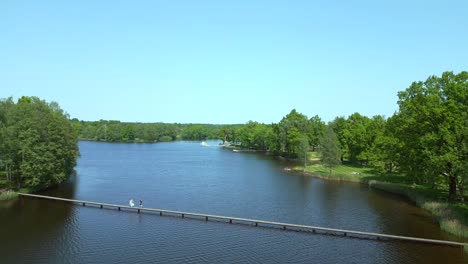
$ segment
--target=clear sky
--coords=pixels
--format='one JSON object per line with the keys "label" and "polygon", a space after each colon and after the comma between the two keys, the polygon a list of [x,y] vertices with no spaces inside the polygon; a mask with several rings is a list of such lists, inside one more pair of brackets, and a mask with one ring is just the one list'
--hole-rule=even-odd
{"label": "clear sky", "polygon": [[448,71],[460,72],[468,69],[468,1],[374,1],[254,1],[118,1],[114,0],[46,1],[1,0],[0,5],[0,97],[37,96],[48,101],[56,101],[70,116],[83,120],[96,120],[103,119],[144,122],[213,123],[244,123],[251,120],[267,123],[277,122],[294,108],[310,117],[317,114],[325,121],[357,112],[369,116],[380,114],[389,117],[397,110],[397,92],[406,89],[412,82]]}

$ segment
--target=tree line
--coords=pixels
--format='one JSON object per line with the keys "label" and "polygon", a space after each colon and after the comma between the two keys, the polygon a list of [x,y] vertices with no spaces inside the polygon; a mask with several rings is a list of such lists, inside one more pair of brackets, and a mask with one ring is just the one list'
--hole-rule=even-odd
{"label": "tree line", "polygon": [[372,166],[383,172],[403,174],[415,183],[429,185],[434,189],[439,183],[448,187],[448,200],[455,200],[458,192],[460,200],[464,200],[464,190],[468,182],[468,71],[457,74],[445,71],[440,77],[432,76],[425,81],[413,82],[409,88],[398,93],[398,102],[399,110],[387,119],[379,115],[368,117],[355,113],[347,117],[337,117],[326,125],[317,115],[310,118],[293,110],[275,124],[263,124],[251,121],[236,131],[236,137],[241,147],[262,150],[293,158],[305,158],[308,151],[319,150],[323,162],[330,166],[345,160],[367,166]]}
{"label": "tree line", "polygon": [[458,193],[463,200],[468,172],[468,148],[466,143],[468,132],[468,72],[459,73],[445,72],[440,77],[432,76],[425,81],[413,82],[409,88],[398,93],[398,111],[388,118],[378,115],[370,117],[355,113],[347,117],[337,117],[327,124],[317,115],[309,117],[293,109],[277,123],[267,124],[251,121],[241,125],[183,124],[151,123],[134,123],[102,120],[93,122],[71,119],[54,103],[47,103],[35,97],[21,97],[16,104],[11,98],[0,100],[0,173],[4,173],[8,179],[31,187],[45,187],[60,183],[73,168],[78,154],[77,139],[111,142],[155,142],[177,140],[195,140],[218,139],[243,148],[269,152],[273,154],[307,161],[307,152],[318,151],[323,162],[331,168],[339,162],[347,161],[373,167],[383,172],[403,174],[417,184],[428,184],[434,188],[441,184],[447,187],[449,200],[455,200]]}
{"label": "tree line", "polygon": [[130,142],[151,143],[178,140],[196,140],[219,139],[224,138],[224,131],[230,131],[243,125],[226,125],[204,124],[191,124],[169,123],[146,123],[124,122],[110,120],[90,121],[81,121],[75,118],[71,122],[80,140],[88,140],[108,142]]}

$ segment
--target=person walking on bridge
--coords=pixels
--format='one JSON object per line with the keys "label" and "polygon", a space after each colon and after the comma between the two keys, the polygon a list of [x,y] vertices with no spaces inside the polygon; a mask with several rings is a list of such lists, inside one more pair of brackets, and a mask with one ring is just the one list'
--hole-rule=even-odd
{"label": "person walking on bridge", "polygon": [[139,199],[139,207],[142,208],[142,201],[143,200]]}

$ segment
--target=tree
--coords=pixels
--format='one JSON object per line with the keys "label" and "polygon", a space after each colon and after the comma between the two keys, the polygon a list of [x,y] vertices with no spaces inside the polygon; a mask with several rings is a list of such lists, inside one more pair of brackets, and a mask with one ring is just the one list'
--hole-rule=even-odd
{"label": "tree", "polygon": [[359,159],[365,161],[366,165],[370,163],[372,165],[379,165],[381,161],[379,154],[383,151],[377,148],[383,147],[378,144],[384,141],[383,137],[385,132],[386,120],[383,116],[377,115],[371,118],[367,124],[366,129],[366,148],[360,153]]}
{"label": "tree", "polygon": [[320,143],[319,151],[321,160],[324,165],[329,168],[330,174],[331,176],[333,167],[334,167],[340,163],[339,157],[340,159],[340,157],[338,140],[334,131],[330,126],[321,140]]}
{"label": "tree", "polygon": [[309,141],[313,152],[317,148],[320,142],[321,137],[322,138],[326,131],[326,125],[317,114],[309,119],[309,123],[310,127],[308,137],[309,135]]}
{"label": "tree", "polygon": [[342,163],[344,161],[344,157],[348,154],[348,143],[350,139],[349,125],[347,121],[344,117],[337,117],[330,123],[329,123],[328,127],[332,129],[339,142],[340,152],[340,159]]}
{"label": "tree", "polygon": [[347,120],[349,133],[347,145],[348,148],[349,158],[353,162],[365,160],[367,164],[368,158],[368,152],[370,149],[370,138],[371,136],[368,130],[370,124],[370,120],[369,118],[358,113],[353,113],[355,114],[350,115]]}
{"label": "tree", "polygon": [[17,145],[17,139],[12,137],[9,135],[11,131],[7,126],[7,115],[11,110],[14,105],[13,99],[11,97],[7,99],[2,99],[0,102],[0,171],[3,169],[6,175],[7,181],[11,182],[13,178],[13,154],[11,150],[15,146]]}
{"label": "tree", "polygon": [[298,150],[300,142],[301,135],[307,135],[310,129],[310,125],[308,117],[298,112],[294,109],[280,121],[278,125],[278,137],[282,152],[286,152],[289,157],[298,157]]}
{"label": "tree", "polygon": [[458,189],[462,198],[464,189],[463,177],[467,172],[468,153],[466,147],[468,135],[466,127],[468,116],[468,72],[462,72],[456,75],[451,72],[444,72],[441,77],[431,76],[424,82],[413,82],[409,88],[404,91],[398,93],[399,101],[398,100],[399,110],[394,117],[395,124],[393,136],[401,142],[401,154],[398,160],[398,164],[403,172],[417,182],[427,182],[436,177],[442,177],[447,181],[449,193],[448,197],[450,201],[455,200]]}
{"label": "tree", "polygon": [[304,161],[304,172],[306,171],[307,165],[308,153],[310,148],[309,144],[309,140],[307,136],[306,135],[302,135],[300,139],[298,154],[298,157]]}
{"label": "tree", "polygon": [[373,165],[382,172],[387,171],[385,172],[393,173],[397,168],[398,161],[400,160],[400,156],[402,152],[402,148],[401,143],[394,135],[396,134],[395,129],[398,124],[397,116],[393,116],[387,120],[384,125],[383,132],[377,135],[376,136],[371,152],[372,152],[373,160],[372,165]]}
{"label": "tree", "polygon": [[135,132],[134,125],[132,124],[126,123],[120,131],[120,139],[123,141],[134,141],[135,139]]}
{"label": "tree", "polygon": [[269,146],[269,138],[271,127],[267,125],[252,121],[250,121],[245,125],[238,130],[238,136],[241,142],[241,146],[244,148],[259,150],[263,151],[267,151]]}
{"label": "tree", "polygon": [[3,144],[0,148],[0,157],[9,165],[5,169],[11,180],[16,179],[17,184],[36,189],[46,188],[63,182],[72,171],[78,155],[77,136],[66,114],[60,108],[57,103],[53,102],[49,104],[36,97],[21,97],[15,105],[12,100],[0,101],[2,124],[1,132]]}

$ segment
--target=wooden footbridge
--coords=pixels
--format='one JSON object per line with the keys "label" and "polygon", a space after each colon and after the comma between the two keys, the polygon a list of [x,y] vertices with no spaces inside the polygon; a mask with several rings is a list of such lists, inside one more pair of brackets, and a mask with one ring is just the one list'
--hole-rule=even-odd
{"label": "wooden footbridge", "polygon": [[233,217],[195,213],[160,209],[139,207],[132,207],[128,206],[104,203],[88,201],[70,199],[32,194],[18,193],[20,196],[68,202],[75,204],[79,204],[83,206],[89,206],[112,209],[131,211],[139,213],[144,212],[148,212],[157,213],[161,216],[165,215],[196,218],[201,219],[206,221],[211,220],[220,221],[232,224],[234,223],[245,224],[260,227],[258,226],[276,228],[285,230],[309,232],[323,234],[339,235],[346,237],[353,237],[366,239],[387,240],[398,240],[402,241],[426,243],[450,246],[461,247],[468,246],[468,244],[459,242],[411,237],[393,235],[340,229],[294,224],[268,221]]}

